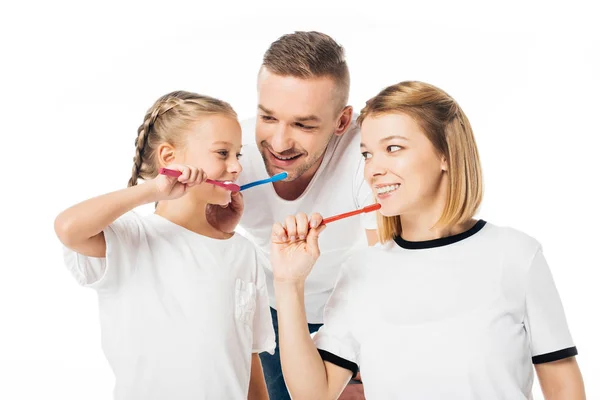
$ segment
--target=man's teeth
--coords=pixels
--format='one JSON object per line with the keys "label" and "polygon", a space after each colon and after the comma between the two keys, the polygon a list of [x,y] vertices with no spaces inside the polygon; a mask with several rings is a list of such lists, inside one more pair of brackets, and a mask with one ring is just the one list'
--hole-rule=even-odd
{"label": "man's teeth", "polygon": [[288,157],[274,156],[277,158],[281,160],[290,160],[295,158],[299,155],[293,155],[295,156]]}
{"label": "man's teeth", "polygon": [[395,185],[390,185],[382,187],[377,188],[377,193],[379,194],[383,194],[391,192],[399,188],[400,184],[393,184]]}

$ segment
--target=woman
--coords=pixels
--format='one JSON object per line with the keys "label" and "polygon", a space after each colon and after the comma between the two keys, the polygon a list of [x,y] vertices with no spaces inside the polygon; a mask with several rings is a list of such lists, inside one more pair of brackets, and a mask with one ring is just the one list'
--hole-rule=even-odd
{"label": "woman", "polygon": [[[365,177],[381,205],[379,220],[380,244],[356,254],[345,266],[325,310],[324,325],[312,340],[307,330],[303,304],[303,283],[319,255],[318,236],[323,228],[320,214],[294,216],[273,227],[272,262],[279,319],[281,355],[285,379],[293,399],[335,399],[360,366],[367,399],[531,399],[534,366],[547,399],[581,399],[585,397],[582,378],[575,357],[577,353],[568,328],[563,309],[540,245],[536,240],[516,230],[473,219],[482,199],[482,180],[478,152],[468,119],[455,101],[439,88],[419,82],[404,82],[388,87],[370,100],[361,112],[361,150],[365,159]],[[305,241],[287,239],[293,237],[306,237]]]}

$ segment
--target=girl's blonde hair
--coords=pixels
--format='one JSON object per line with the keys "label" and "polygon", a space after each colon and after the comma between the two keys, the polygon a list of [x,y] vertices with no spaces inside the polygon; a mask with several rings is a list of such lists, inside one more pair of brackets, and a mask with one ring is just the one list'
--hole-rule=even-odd
{"label": "girl's blonde hair", "polygon": [[[444,209],[440,218],[435,225],[442,228],[466,222],[474,216],[482,201],[483,185],[479,155],[470,123],[463,111],[455,100],[442,90],[432,85],[414,81],[406,81],[387,87],[367,102],[358,119],[358,124],[361,125],[365,118],[390,113],[403,113],[410,116],[417,122],[440,156],[446,157],[448,165],[449,190]],[[382,243],[391,239],[401,233],[401,216],[385,217],[378,213],[378,235]]]}
{"label": "girl's blonde hair", "polygon": [[217,114],[224,114],[237,119],[237,115],[231,106],[226,102],[207,96],[185,91],[174,91],[159,98],[147,112],[141,125],[138,129],[138,134],[135,141],[136,153],[133,159],[134,163],[132,170],[132,175],[128,183],[128,187],[136,185],[139,178],[145,179],[153,179],[158,173],[156,158],[156,150],[161,143],[168,143],[175,147],[183,146],[184,133],[192,123],[196,122],[202,117]]}

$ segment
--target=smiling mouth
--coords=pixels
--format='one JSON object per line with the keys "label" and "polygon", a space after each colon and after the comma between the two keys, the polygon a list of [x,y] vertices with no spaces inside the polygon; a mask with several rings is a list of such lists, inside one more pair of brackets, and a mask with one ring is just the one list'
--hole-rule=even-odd
{"label": "smiling mouth", "polygon": [[400,187],[400,184],[391,184],[393,185],[388,185],[374,188],[376,189],[377,194],[385,194],[390,193],[396,190]]}
{"label": "smiling mouth", "polygon": [[299,154],[291,156],[283,156],[277,155],[272,152],[270,152],[273,157],[279,160],[284,161],[289,161],[294,160],[300,157],[303,154]]}

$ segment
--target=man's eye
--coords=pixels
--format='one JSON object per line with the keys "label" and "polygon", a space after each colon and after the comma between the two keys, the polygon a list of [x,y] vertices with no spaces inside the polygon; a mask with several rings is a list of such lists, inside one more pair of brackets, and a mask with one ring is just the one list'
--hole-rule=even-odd
{"label": "man's eye", "polygon": [[261,119],[264,121],[268,122],[273,121],[275,121],[275,118],[271,116],[261,115]]}
{"label": "man's eye", "polygon": [[313,130],[317,127],[313,126],[310,126],[299,123],[294,124],[301,129],[309,130]]}
{"label": "man's eye", "polygon": [[223,151],[218,151],[218,155],[219,154],[224,157],[227,157],[229,153],[227,152],[229,151],[221,150]]}
{"label": "man's eye", "polygon": [[238,159],[240,159],[243,155],[244,154],[238,153],[236,155],[237,160]]}

